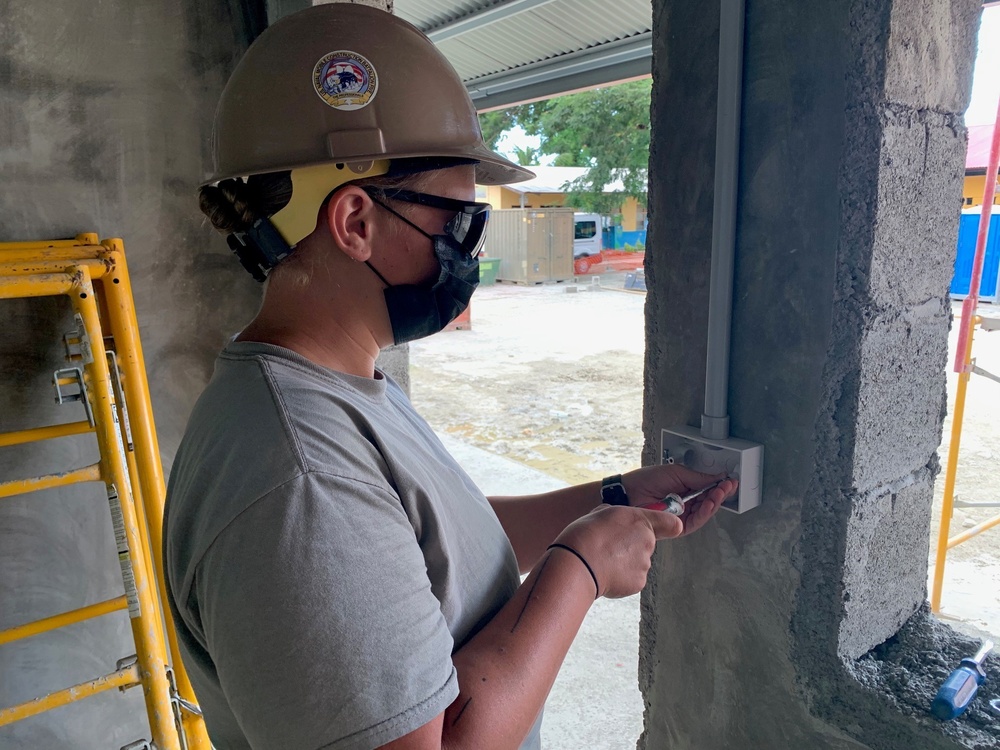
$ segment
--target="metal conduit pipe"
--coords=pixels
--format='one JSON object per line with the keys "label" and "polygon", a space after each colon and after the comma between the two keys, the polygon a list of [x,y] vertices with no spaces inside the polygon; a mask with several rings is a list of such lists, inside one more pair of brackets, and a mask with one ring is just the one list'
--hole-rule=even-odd
{"label": "metal conduit pipe", "polygon": [[742,88],[745,0],[720,0],[718,93],[712,248],[710,278],[705,399],[701,428],[702,436],[707,439],[723,440],[729,437],[728,392],[738,178]]}

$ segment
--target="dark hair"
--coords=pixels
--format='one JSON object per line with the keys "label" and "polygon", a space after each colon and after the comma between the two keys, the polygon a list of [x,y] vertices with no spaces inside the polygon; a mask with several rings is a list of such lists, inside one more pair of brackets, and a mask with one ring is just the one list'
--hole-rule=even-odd
{"label": "dark hair", "polygon": [[[202,187],[199,192],[199,207],[217,230],[225,234],[248,229],[257,219],[270,217],[288,204],[292,195],[292,186],[290,170],[249,176],[245,181],[240,177],[223,180],[216,185]],[[404,188],[419,189],[425,175],[432,171],[475,162],[467,159],[420,159],[394,160],[388,174],[344,183],[362,186],[371,186],[384,189]]]}
{"label": "dark hair", "polygon": [[239,177],[223,180],[216,185],[202,187],[199,192],[199,207],[218,231],[227,234],[248,229],[257,219],[271,216],[285,206],[292,197],[292,183],[289,171],[252,175],[245,180]]}

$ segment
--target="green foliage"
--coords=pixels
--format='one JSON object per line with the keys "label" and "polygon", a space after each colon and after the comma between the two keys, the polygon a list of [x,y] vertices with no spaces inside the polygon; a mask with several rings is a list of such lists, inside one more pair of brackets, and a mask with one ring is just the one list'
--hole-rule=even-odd
{"label": "green foliage", "polygon": [[489,148],[495,150],[499,139],[504,132],[511,127],[513,118],[511,110],[503,110],[483,113],[479,114],[479,121],[483,136],[484,141]]}
{"label": "green foliage", "polygon": [[[573,181],[568,184],[570,190],[567,194],[564,205],[573,207],[582,212],[593,213],[604,215],[612,215],[620,209],[627,195],[626,193],[608,193],[598,192],[592,189],[574,190],[573,186],[587,179],[587,174],[579,180]],[[641,202],[645,201],[645,193],[640,196],[636,196]],[[619,213],[618,218],[619,225],[621,221]]]}
{"label": "green foliage", "polygon": [[540,150],[530,146],[524,148],[518,147],[514,148],[515,159],[520,166],[528,166],[537,165],[541,154]]}
{"label": "green foliage", "polygon": [[493,111],[479,114],[479,119],[484,141],[491,149],[495,150],[498,142],[504,132],[516,126],[518,114],[523,107],[515,107],[510,109]]}
{"label": "green foliage", "polygon": [[[649,146],[651,80],[646,79],[554,98],[480,116],[487,142],[493,146],[504,130],[520,125],[528,134],[541,136],[539,154],[555,155],[554,165],[590,167],[586,175],[567,185],[567,204],[583,210],[609,214],[616,213],[626,197],[634,197],[645,205]],[[623,191],[615,194],[604,194],[602,188],[616,181],[621,180]]]}

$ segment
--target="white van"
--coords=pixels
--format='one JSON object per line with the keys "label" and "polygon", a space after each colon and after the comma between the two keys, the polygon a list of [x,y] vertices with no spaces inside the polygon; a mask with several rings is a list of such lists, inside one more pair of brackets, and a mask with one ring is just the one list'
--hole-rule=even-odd
{"label": "white van", "polygon": [[574,213],[575,222],[574,233],[574,259],[583,257],[600,255],[602,248],[602,218],[599,214],[583,213]]}

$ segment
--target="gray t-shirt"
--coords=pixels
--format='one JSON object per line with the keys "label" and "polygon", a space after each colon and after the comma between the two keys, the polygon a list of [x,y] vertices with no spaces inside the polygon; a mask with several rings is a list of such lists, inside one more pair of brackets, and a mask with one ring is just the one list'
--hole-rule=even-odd
{"label": "gray t-shirt", "polygon": [[[372,379],[335,373],[281,347],[237,341],[221,352],[212,380],[193,411],[170,476],[164,524],[164,555],[168,591],[183,655],[212,740],[217,749],[372,749],[417,729],[448,707],[458,695],[457,674],[450,657],[511,598],[520,580],[513,551],[487,500],[452,458],[394,381],[384,376]],[[539,721],[522,748],[539,748]]]}

